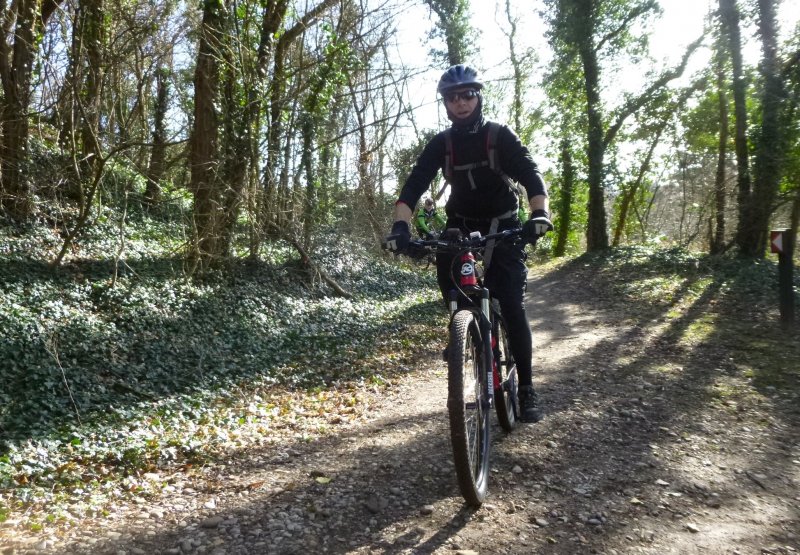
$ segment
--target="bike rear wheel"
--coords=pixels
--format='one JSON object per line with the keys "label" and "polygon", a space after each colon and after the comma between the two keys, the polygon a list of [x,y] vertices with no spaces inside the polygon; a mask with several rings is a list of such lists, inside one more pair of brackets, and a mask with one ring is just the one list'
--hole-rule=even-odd
{"label": "bike rear wheel", "polygon": [[496,313],[494,330],[495,338],[494,356],[499,376],[499,387],[495,388],[494,397],[495,405],[499,423],[506,432],[512,431],[516,426],[519,420],[518,389],[518,383],[516,365],[510,349],[506,327],[500,315]]}
{"label": "bike rear wheel", "polygon": [[489,473],[489,452],[490,448],[489,427],[490,404],[488,397],[487,374],[481,341],[479,320],[474,313],[468,310],[463,310],[456,313],[451,323],[448,356],[448,408],[451,438],[456,472],[461,493],[470,506],[479,507],[486,497]]}

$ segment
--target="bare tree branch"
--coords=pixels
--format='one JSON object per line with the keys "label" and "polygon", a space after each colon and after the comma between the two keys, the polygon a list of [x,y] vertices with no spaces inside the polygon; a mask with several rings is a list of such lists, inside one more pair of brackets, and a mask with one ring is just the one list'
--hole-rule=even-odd
{"label": "bare tree branch", "polygon": [[617,27],[603,37],[599,42],[596,48],[598,52],[608,43],[621,34],[629,25],[635,19],[651,10],[655,7],[655,3],[651,2],[650,3],[638,6],[629,13],[620,23]]}
{"label": "bare tree branch", "polygon": [[702,43],[704,37],[702,36],[694,42],[690,44],[685,53],[679,66],[665,73],[645,90],[642,94],[629,100],[620,110],[615,121],[608,129],[603,139],[604,146],[607,147],[614,139],[627,118],[636,112],[651,100],[654,94],[671,81],[681,76],[685,69],[689,59],[694,52]]}

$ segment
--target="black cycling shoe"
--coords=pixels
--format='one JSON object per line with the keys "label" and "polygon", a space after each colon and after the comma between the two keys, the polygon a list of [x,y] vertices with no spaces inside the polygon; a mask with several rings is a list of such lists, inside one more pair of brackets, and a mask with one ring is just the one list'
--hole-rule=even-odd
{"label": "black cycling shoe", "polygon": [[539,409],[537,396],[532,386],[519,386],[518,396],[520,411],[520,422],[533,423],[540,421],[542,417],[542,413]]}

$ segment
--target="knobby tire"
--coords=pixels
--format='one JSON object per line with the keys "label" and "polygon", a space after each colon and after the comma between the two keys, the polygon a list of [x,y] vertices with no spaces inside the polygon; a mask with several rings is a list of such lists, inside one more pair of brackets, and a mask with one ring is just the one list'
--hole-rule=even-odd
{"label": "knobby tire", "polygon": [[489,417],[490,407],[487,393],[485,360],[482,350],[479,321],[475,314],[467,309],[456,313],[451,323],[448,353],[448,405],[451,439],[457,478],[462,495],[470,506],[480,507],[486,497],[489,473]]}

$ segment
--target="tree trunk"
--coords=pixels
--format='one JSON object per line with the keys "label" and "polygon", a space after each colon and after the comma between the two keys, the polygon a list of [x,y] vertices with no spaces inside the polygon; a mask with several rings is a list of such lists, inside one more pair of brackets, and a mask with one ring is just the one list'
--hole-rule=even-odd
{"label": "tree trunk", "polygon": [[0,135],[2,139],[0,146],[0,209],[5,209],[11,218],[20,222],[28,220],[33,215],[34,203],[34,189],[27,177],[29,127],[28,116],[31,94],[31,78],[38,46],[40,30],[58,6],[60,0],[46,0],[41,4],[36,0],[20,0],[8,9],[16,8],[16,23],[13,35],[13,45],[9,44],[7,36],[0,37],[0,80],[2,80],[3,96],[0,106]]}
{"label": "tree trunk", "polygon": [[6,98],[2,110],[2,143],[0,147],[0,166],[2,170],[2,187],[0,187],[0,200],[2,206],[15,221],[24,222],[32,216],[34,208],[34,190],[33,185],[27,178],[27,147],[29,135],[27,104],[27,100],[16,101]]}
{"label": "tree trunk", "polygon": [[752,198],[751,183],[747,137],[746,83],[743,73],[743,66],[739,20],[740,16],[735,0],[720,0],[720,14],[728,38],[729,48],[733,69],[733,84],[735,127],[735,147],[737,162],[737,186],[738,190],[737,199],[739,219],[737,229],[736,242],[742,254],[753,256],[755,249],[755,239],[756,235],[751,214]]}
{"label": "tree trunk", "polygon": [[554,256],[560,257],[565,255],[569,232],[571,225],[572,203],[575,178],[575,171],[570,148],[570,138],[564,137],[561,142],[561,159],[562,171],[561,194],[561,203],[558,215],[557,224],[557,235],[554,250]]}
{"label": "tree trunk", "polygon": [[[262,111],[265,98],[269,97],[270,93],[266,84],[266,78],[275,53],[275,38],[286,16],[288,0],[267,0],[262,19],[256,65],[253,85],[249,92],[247,124],[250,131],[249,157],[250,179],[255,185],[261,181],[256,174],[261,165],[261,149]],[[250,249],[250,257],[255,258],[259,252],[261,243],[268,228],[264,220],[268,220],[267,189],[274,189],[273,166],[268,154],[264,188],[253,186],[251,191],[252,205]]]}
{"label": "tree trunk", "polygon": [[168,104],[169,91],[168,68],[163,67],[158,70],[156,77],[156,96],[154,109],[153,142],[147,174],[147,182],[144,197],[146,203],[152,206],[159,202],[161,194],[160,182],[163,177],[166,167],[166,145],[167,139],[165,121]]}
{"label": "tree trunk", "polygon": [[711,254],[718,254],[724,251],[725,245],[726,220],[725,216],[726,204],[726,172],[729,118],[728,111],[728,99],[726,91],[726,81],[724,73],[724,65],[725,57],[720,46],[717,56],[717,81],[719,100],[719,117],[720,121],[717,164],[714,189],[715,201],[715,218],[716,224],[710,247]]}
{"label": "tree trunk", "polygon": [[[267,232],[282,228],[280,209],[278,162],[282,154],[281,141],[283,133],[283,126],[281,114],[286,102],[285,94],[287,77],[284,70],[287,43],[279,42],[275,52],[272,79],[269,98],[270,102],[270,123],[267,135],[267,142],[266,161],[264,171],[265,184],[264,189],[264,208],[265,212],[262,216]],[[277,224],[276,228],[273,224]]]}
{"label": "tree trunk", "polygon": [[[79,117],[77,106],[77,97],[82,79],[83,42],[80,29],[82,25],[82,10],[79,4],[72,15],[74,20],[68,66],[59,100],[59,145],[63,152],[69,153],[73,156],[77,156],[77,140],[75,136],[75,131]],[[76,174],[75,179],[80,179]]]}
{"label": "tree trunk", "polygon": [[224,9],[219,3],[210,0],[205,3],[194,80],[194,124],[189,145],[189,153],[191,175],[190,188],[194,196],[193,215],[195,240],[191,257],[194,263],[201,271],[220,262],[220,227],[222,220],[222,196],[217,176],[219,160],[219,115],[216,110],[220,100],[220,74],[219,63],[222,58],[220,47],[224,24]]}
{"label": "tree trunk", "polygon": [[755,155],[752,212],[752,229],[754,235],[748,245],[752,250],[746,254],[760,258],[764,257],[769,239],[768,234],[770,217],[775,207],[776,198],[779,190],[784,153],[785,152],[780,120],[782,103],[785,93],[778,57],[777,35],[774,0],[759,0],[759,33],[762,43],[762,60],[760,66],[763,90],[761,96],[761,126]]}
{"label": "tree trunk", "polygon": [[794,260],[794,256],[796,249],[798,234],[798,228],[800,225],[800,188],[798,188],[795,193],[794,201],[792,207],[790,226],[790,235],[791,239],[790,244],[790,253],[789,251],[790,260]]}
{"label": "tree trunk", "polygon": [[599,70],[596,52],[590,43],[590,35],[579,45],[584,72],[584,80],[587,104],[587,116],[588,124],[587,135],[588,175],[589,191],[587,237],[587,251],[603,250],[609,246],[605,205],[604,168],[604,158],[605,150],[599,79]]}
{"label": "tree trunk", "polygon": [[[86,56],[87,67],[80,102],[82,118],[81,133],[84,158],[92,169],[101,155],[98,137],[100,114],[100,106],[103,78],[103,46],[105,42],[105,30],[103,24],[103,0],[82,0],[81,7],[84,12],[82,32]],[[94,171],[88,171],[89,175],[93,175]]]}
{"label": "tree trunk", "polygon": [[222,220],[220,224],[221,242],[220,251],[226,255],[232,251],[234,237],[243,199],[249,166],[249,157],[243,154],[249,151],[249,125],[245,103],[247,93],[243,91],[242,86],[238,81],[239,73],[234,65],[230,63],[225,65],[224,78],[224,92],[222,101],[223,117],[221,144],[221,171],[219,184],[223,200],[222,211]]}
{"label": "tree trunk", "polygon": [[301,159],[306,181],[304,195],[303,213],[302,217],[303,227],[303,244],[306,248],[310,248],[313,229],[317,211],[317,198],[318,180],[313,152],[315,136],[312,114],[304,114],[302,128],[302,141],[303,145]]}

